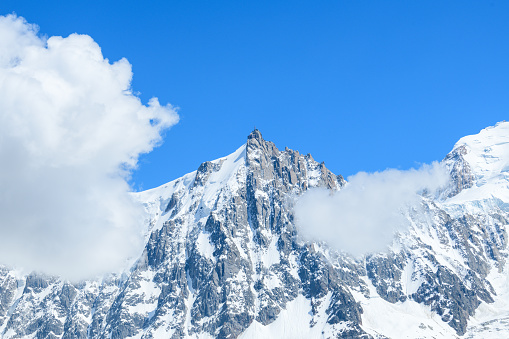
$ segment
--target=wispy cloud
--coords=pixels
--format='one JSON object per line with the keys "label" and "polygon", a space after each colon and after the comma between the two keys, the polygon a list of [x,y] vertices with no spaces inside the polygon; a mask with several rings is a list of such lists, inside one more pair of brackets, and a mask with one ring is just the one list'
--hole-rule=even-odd
{"label": "wispy cloud", "polygon": [[432,192],[447,184],[449,177],[446,170],[438,162],[431,165],[425,165],[420,168],[403,171],[391,169],[382,172],[370,173],[361,172],[348,178],[348,184],[341,190],[333,195],[330,191],[323,189],[312,189],[299,198],[295,206],[295,212],[297,224],[304,239],[324,241],[338,250],[347,252],[355,256],[361,256],[368,253],[383,251],[390,245],[396,231],[404,231],[409,226],[408,222],[402,212],[409,208],[419,208],[421,199],[419,194],[425,190]]}
{"label": "wispy cloud", "polygon": [[132,67],[125,58],[112,63],[103,57],[99,46],[90,36],[73,34],[65,38],[56,36],[45,38],[38,35],[37,27],[14,15],[0,16],[0,263],[38,270],[72,279],[81,279],[92,275],[119,269],[128,257],[140,251],[142,243],[140,226],[145,216],[142,207],[133,201],[129,194],[130,188],[126,180],[131,170],[136,167],[139,155],[150,151],[162,140],[161,132],[178,122],[178,115],[170,105],[161,106],[155,97],[145,106],[131,91]]}

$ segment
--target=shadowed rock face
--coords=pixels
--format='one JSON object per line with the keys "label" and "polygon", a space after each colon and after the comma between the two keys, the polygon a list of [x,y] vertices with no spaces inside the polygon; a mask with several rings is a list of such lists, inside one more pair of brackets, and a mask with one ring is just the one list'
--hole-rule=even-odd
{"label": "shadowed rock face", "polygon": [[[311,157],[289,149],[280,152],[272,142],[265,141],[257,129],[248,136],[246,145],[230,156],[200,165],[196,172],[156,189],[161,194],[144,201],[152,214],[146,246],[135,265],[124,275],[73,284],[35,273],[24,276],[5,268],[0,271],[0,326],[4,337],[34,336],[38,338],[124,338],[136,336],[144,338],[182,338],[205,333],[218,338],[236,338],[255,323],[270,327],[299,298],[304,297],[308,306],[309,327],[325,337],[346,338],[371,338],[363,323],[363,301],[377,297],[395,305],[410,300],[425,305],[460,335],[465,333],[468,321],[482,301],[493,302],[494,291],[487,277],[493,264],[503,267],[506,235],[507,214],[499,209],[482,215],[466,214],[453,218],[436,202],[423,198],[423,212],[427,218],[415,215],[413,228],[396,240],[398,251],[371,255],[359,260],[329,249],[325,244],[304,242],[298,238],[292,207],[295,198],[312,187],[324,187],[336,192],[346,184],[343,177],[335,175]],[[453,196],[473,183],[459,148],[444,160],[453,175],[453,183],[448,194]],[[445,265],[444,254],[453,250],[463,261]],[[404,280],[411,276],[418,283],[412,290]],[[146,199],[143,192],[138,198]]]}
{"label": "shadowed rock face", "polygon": [[472,187],[475,179],[469,164],[465,160],[463,156],[467,153],[467,149],[464,145],[455,149],[445,157],[443,161],[446,165],[449,171],[451,177],[452,183],[447,191],[447,196],[451,197],[457,194],[463,190]]}

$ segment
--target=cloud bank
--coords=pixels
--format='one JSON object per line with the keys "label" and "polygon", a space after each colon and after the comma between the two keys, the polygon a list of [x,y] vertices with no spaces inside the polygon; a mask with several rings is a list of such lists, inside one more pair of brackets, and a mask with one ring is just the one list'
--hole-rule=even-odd
{"label": "cloud bank", "polygon": [[125,58],[112,63],[104,58],[98,44],[90,36],[73,34],[65,38],[57,36],[46,38],[39,36],[37,27],[14,15],[0,16],[0,263],[62,276],[71,279],[81,279],[97,274],[114,271],[125,265],[126,259],[140,252],[143,244],[141,229],[145,216],[142,207],[131,199],[127,179],[131,170],[135,168],[140,154],[149,152],[162,141],[161,132],[178,122],[178,115],[170,105],[161,106],[155,97],[145,105],[131,91],[132,67]]}
{"label": "cloud bank", "polygon": [[370,173],[361,172],[348,178],[348,184],[341,190],[333,194],[325,189],[311,189],[298,199],[294,208],[297,225],[304,239],[324,241],[338,250],[346,252],[358,257],[368,253],[383,251],[391,244],[395,232],[404,230],[410,225],[401,211],[410,208],[420,208],[420,198],[419,194],[425,190],[433,192],[447,184],[449,177],[445,169],[438,162],[420,168],[403,171],[391,169],[382,172]]}

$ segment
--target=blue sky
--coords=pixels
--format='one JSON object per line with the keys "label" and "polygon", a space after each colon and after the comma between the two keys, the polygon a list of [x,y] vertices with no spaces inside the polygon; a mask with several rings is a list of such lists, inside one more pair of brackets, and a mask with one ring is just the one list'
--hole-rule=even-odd
{"label": "blue sky", "polygon": [[289,147],[312,155],[336,173],[348,176],[360,171],[375,171],[390,168],[405,169],[443,158],[458,139],[507,118],[509,109],[509,3],[502,1],[323,1],[319,2],[289,1],[163,1],[159,2],[91,1],[1,1],[0,14],[16,13],[39,26],[42,34],[66,36],[75,32],[89,35],[101,46],[103,54],[113,62],[125,56],[132,65],[134,74],[132,86],[144,103],[155,95],[162,104],[169,103],[179,107],[180,122],[166,133],[163,145],[140,159],[139,169],[133,175],[132,184],[135,189],[153,188],[196,169],[201,162],[229,154],[242,144],[255,125],[267,140],[273,140],[279,148]]}

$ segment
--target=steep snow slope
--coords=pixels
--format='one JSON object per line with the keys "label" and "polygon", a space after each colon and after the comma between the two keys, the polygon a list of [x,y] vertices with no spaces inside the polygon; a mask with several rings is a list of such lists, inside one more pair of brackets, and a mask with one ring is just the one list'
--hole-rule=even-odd
{"label": "steep snow slope", "polygon": [[[236,190],[238,184],[236,174],[240,171],[245,169],[245,151],[246,145],[243,145],[233,153],[226,157],[203,163],[198,170],[190,173],[176,180],[170,182],[159,187],[135,194],[138,200],[145,204],[148,213],[151,217],[151,222],[148,231],[153,231],[161,228],[164,223],[170,219],[187,212],[196,200],[196,197],[199,193],[200,199],[199,213],[196,221],[203,223],[213,207],[217,199],[217,194],[223,189],[227,188],[233,192]],[[199,192],[193,195],[187,193],[202,183],[206,183]],[[167,213],[172,211],[177,204],[179,205],[178,213]]]}

